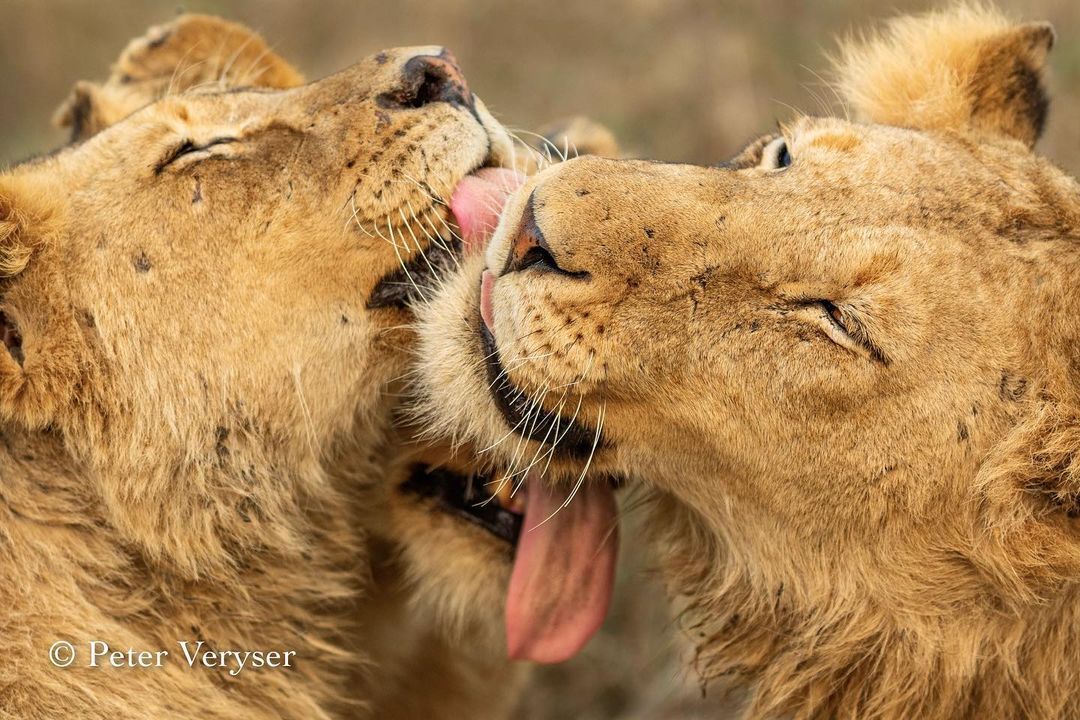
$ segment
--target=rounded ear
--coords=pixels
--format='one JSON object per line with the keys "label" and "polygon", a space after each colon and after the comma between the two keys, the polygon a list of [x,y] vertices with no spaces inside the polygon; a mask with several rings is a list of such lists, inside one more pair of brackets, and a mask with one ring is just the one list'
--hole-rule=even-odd
{"label": "rounded ear", "polygon": [[0,420],[17,422],[35,430],[55,421],[71,403],[83,363],[85,342],[71,311],[60,266],[49,258],[55,253],[59,222],[47,189],[34,179],[15,176],[0,177],[0,336],[4,340],[0,352]]}
{"label": "rounded ear", "polygon": [[114,64],[109,79],[100,85],[80,80],[54,116],[55,125],[71,129],[71,141],[81,141],[166,95],[206,85],[222,89],[246,86],[274,88],[286,88],[303,84],[303,76],[288,63],[272,51],[258,34],[242,25],[211,16],[186,14],[169,23],[152,27],[142,36],[131,41]]}
{"label": "rounded ear", "polygon": [[539,133],[532,134],[522,142],[535,152],[522,153],[518,159],[518,169],[528,174],[533,174],[543,165],[548,163],[585,155],[593,155],[602,157],[617,158],[621,155],[620,147],[613,133],[605,126],[589,118],[582,116],[576,116],[552,122],[542,127]]}
{"label": "rounded ear", "polygon": [[1044,80],[1047,58],[1055,40],[1054,30],[1048,22],[1027,23],[1011,28],[995,39],[986,42],[979,51],[978,63],[971,77],[968,89],[971,100],[971,124],[982,131],[1003,133],[1032,147],[1042,134],[1049,109],[1049,99]]}
{"label": "rounded ear", "polygon": [[119,84],[152,81],[164,82],[168,91],[179,92],[207,82],[217,82],[223,87],[253,86],[275,88],[292,87],[304,83],[302,75],[275,53],[257,33],[243,25],[208,15],[186,14],[167,24],[151,27],[145,35],[130,42],[113,67],[109,82]]}
{"label": "rounded ear", "polygon": [[835,62],[839,89],[860,120],[921,129],[947,129],[990,133],[1010,137],[1032,147],[1043,131],[1049,103],[1043,79],[1048,53],[1054,42],[1054,31],[1048,23],[1013,24],[996,11],[987,7],[962,5],[947,11],[895,18],[880,32],[845,42]]}

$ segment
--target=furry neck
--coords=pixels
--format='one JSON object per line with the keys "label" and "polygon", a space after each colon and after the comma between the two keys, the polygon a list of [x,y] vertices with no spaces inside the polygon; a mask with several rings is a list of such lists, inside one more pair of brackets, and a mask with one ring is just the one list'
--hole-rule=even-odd
{"label": "furry neck", "polygon": [[1073,584],[1059,584],[1050,596],[1021,603],[1007,603],[987,588],[988,569],[975,567],[976,559],[943,552],[933,573],[943,581],[906,579],[901,572],[838,577],[813,587],[796,577],[772,582],[707,529],[699,518],[674,500],[659,499],[655,526],[668,528],[659,539],[672,592],[685,599],[687,631],[696,647],[695,667],[704,683],[723,677],[752,692],[746,717],[898,718],[917,717],[1071,717],[1080,714],[1080,700],[1073,691],[1080,654],[1080,595]]}
{"label": "furry neck", "polygon": [[[175,508],[147,507],[140,497],[125,497],[115,489],[128,481],[75,459],[59,432],[24,432],[8,431],[0,435],[0,532],[36,539],[34,543],[48,552],[50,543],[63,556],[71,546],[88,549],[70,556],[83,559],[88,569],[109,561],[147,578],[148,587],[218,586],[248,593],[252,588],[243,586],[264,575],[282,576],[294,565],[302,576],[323,572],[330,598],[351,595],[365,561],[362,543],[355,525],[353,500],[326,477],[324,491],[315,497],[289,485],[292,478],[250,468],[238,473],[223,462],[217,474],[196,473],[175,477]],[[155,468],[146,471],[152,483]]]}
{"label": "furry neck", "polygon": [[[275,707],[274,718],[327,717],[326,711],[353,703],[350,677],[362,663],[355,646],[356,602],[367,558],[349,521],[349,503],[296,514],[309,528],[297,548],[285,548],[270,527],[263,527],[262,542],[233,547],[216,563],[199,565],[197,575],[122,531],[111,522],[114,514],[98,490],[102,479],[74,459],[57,433],[7,433],[0,437],[0,588],[5,620],[19,631],[0,638],[0,653],[27,675],[14,693],[36,698],[36,681],[57,674],[45,664],[45,651],[59,636],[84,649],[90,641],[102,641],[114,649],[169,650],[178,658],[177,642],[184,640],[220,650],[292,651],[306,671],[246,673],[219,687],[199,672],[140,675],[150,706],[163,700],[154,678],[168,678],[181,699],[189,696],[209,708],[226,708],[222,715],[207,711],[205,717],[268,717],[254,708]],[[191,518],[207,527],[221,510],[210,502],[204,515]]]}

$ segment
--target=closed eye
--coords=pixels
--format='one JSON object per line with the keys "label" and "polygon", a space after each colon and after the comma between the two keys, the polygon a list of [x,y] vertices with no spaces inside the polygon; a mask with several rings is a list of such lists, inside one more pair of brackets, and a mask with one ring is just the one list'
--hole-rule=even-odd
{"label": "closed eye", "polygon": [[849,309],[845,309],[828,300],[819,300],[814,303],[820,314],[821,326],[827,336],[837,344],[860,355],[867,356],[886,365],[890,364],[889,359],[877,344],[870,337],[863,326]]}
{"label": "closed eye", "polygon": [[[238,138],[222,136],[203,143],[196,143],[190,139],[186,139],[170,149],[155,167],[155,174],[159,174],[167,167],[184,157],[208,151],[213,147],[238,142]],[[204,157],[210,157],[209,153]]]}

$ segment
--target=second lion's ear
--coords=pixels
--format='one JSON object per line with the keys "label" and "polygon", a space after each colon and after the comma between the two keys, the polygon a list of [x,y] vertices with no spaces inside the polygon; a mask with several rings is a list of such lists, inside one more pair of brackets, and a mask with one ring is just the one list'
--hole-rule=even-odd
{"label": "second lion's ear", "polygon": [[979,6],[963,6],[949,11],[896,18],[879,33],[843,45],[837,64],[839,89],[859,118],[871,122],[923,129],[948,129],[1007,136],[1032,147],[1043,131],[1049,103],[1044,83],[1047,55],[1054,42],[1054,32],[1048,23],[1012,24],[996,11]]}
{"label": "second lion's ear", "polygon": [[101,86],[87,81],[77,81],[67,99],[58,107],[53,116],[53,123],[58,127],[70,130],[70,142],[77,142],[92,136],[112,122],[106,119],[110,105],[101,98]]}
{"label": "second lion's ear", "polygon": [[76,83],[69,97],[54,114],[54,124],[71,130],[71,142],[83,140],[166,95],[200,87],[223,89],[247,86],[281,89],[303,84],[303,76],[290,64],[272,51],[257,33],[243,25],[212,16],[188,14],[166,24],[152,27],[142,36],[131,41],[113,65],[109,78],[102,84],[81,81]]}
{"label": "second lion's ear", "polygon": [[1050,23],[1039,22],[1016,26],[982,46],[978,65],[972,75],[968,88],[972,104],[972,125],[989,132],[1001,132],[1032,146],[1042,134],[1049,109],[1049,100],[1044,79],[1047,58],[1056,38]]}
{"label": "second lion's ear", "polygon": [[180,92],[199,85],[216,83],[223,88],[247,86],[274,88],[292,87],[303,83],[303,76],[287,62],[271,50],[260,35],[244,25],[208,15],[186,14],[169,23],[152,27],[142,36],[131,41],[113,66],[108,84],[126,85],[151,82],[161,84],[163,92]]}
{"label": "second lion's ear", "polygon": [[547,125],[541,128],[542,144],[541,151],[550,151],[557,155],[572,157],[583,155],[591,155],[610,158],[617,158],[621,155],[618,142],[610,129],[596,121],[584,116],[574,116]]}
{"label": "second lion's ear", "polygon": [[615,158],[622,156],[621,149],[613,133],[605,125],[584,116],[576,116],[549,123],[541,128],[539,133],[530,133],[526,144],[533,151],[520,154],[517,158],[518,169],[530,175],[550,163],[585,155]]}

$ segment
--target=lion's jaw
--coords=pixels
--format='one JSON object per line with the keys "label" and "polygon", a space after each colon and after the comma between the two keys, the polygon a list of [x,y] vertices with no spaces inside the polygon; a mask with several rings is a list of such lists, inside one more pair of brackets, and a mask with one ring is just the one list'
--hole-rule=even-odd
{"label": "lion's jaw", "polygon": [[[1048,681],[1001,691],[1010,662],[1054,663],[1072,655],[1047,635],[1074,614],[1074,588],[1062,580],[1080,569],[1056,475],[1043,495],[1017,484],[1015,448],[1052,430],[1076,400],[1066,371],[1076,327],[1046,319],[1080,316],[1072,282],[1080,268],[1072,235],[1080,217],[1075,183],[1013,141],[914,130],[805,119],[784,132],[796,164],[784,171],[751,167],[726,169],[582,159],[542,172],[513,197],[485,260],[467,267],[420,316],[424,408],[442,428],[499,452],[508,462],[550,449],[513,426],[483,369],[482,316],[489,315],[503,370],[515,390],[563,418],[582,417],[601,439],[589,472],[622,475],[653,489],[656,531],[673,588],[691,603],[704,676],[737,673],[757,682],[760,713],[847,704],[887,714],[898,696],[931,714],[977,698],[978,707],[1055,703]],[[527,248],[519,220],[533,212],[548,258],[514,266],[515,248]],[[555,453],[548,475],[571,483],[583,467],[582,457]],[[484,310],[483,269],[496,277]],[[544,399],[546,388],[572,388],[565,398]],[[1007,647],[1016,632],[1025,637],[1021,647]]]}

